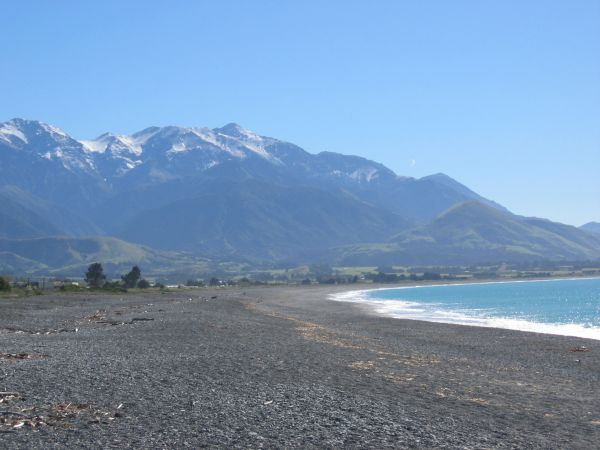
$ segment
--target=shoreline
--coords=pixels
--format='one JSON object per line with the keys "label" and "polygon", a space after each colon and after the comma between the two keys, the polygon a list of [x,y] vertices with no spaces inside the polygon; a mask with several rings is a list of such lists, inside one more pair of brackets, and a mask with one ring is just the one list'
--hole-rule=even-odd
{"label": "shoreline", "polygon": [[569,323],[536,322],[523,319],[469,315],[465,313],[461,315],[449,310],[436,311],[437,316],[416,314],[410,308],[426,305],[417,301],[402,299],[391,299],[367,298],[366,294],[380,291],[440,287],[499,284],[589,280],[600,280],[600,277],[572,277],[563,278],[505,281],[490,281],[451,283],[417,284],[409,286],[404,285],[395,287],[380,287],[368,289],[351,290],[328,295],[328,300],[360,304],[380,315],[397,319],[412,320],[476,327],[494,328],[572,337],[600,340],[600,327],[587,327],[581,324]]}
{"label": "shoreline", "polygon": [[594,276],[590,277],[586,276],[564,277],[544,277],[536,278],[503,280],[491,279],[485,279],[473,281],[469,281],[461,280],[453,283],[451,280],[439,280],[415,281],[415,283],[422,283],[420,284],[409,284],[393,285],[392,282],[390,287],[380,283],[376,284],[381,287],[362,289],[358,289],[355,291],[370,291],[387,290],[409,288],[429,287],[440,286],[452,286],[469,285],[473,284],[478,285],[495,284],[518,283],[564,281],[591,280],[600,279],[600,276]]}

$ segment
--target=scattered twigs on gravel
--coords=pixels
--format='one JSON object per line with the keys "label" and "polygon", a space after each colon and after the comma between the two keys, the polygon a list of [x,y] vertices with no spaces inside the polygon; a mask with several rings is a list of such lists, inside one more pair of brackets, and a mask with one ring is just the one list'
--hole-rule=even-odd
{"label": "scattered twigs on gravel", "polygon": [[0,415],[3,416],[12,416],[25,418],[29,418],[31,417],[22,413],[11,411],[0,411]]}
{"label": "scattered twigs on gravel", "polygon": [[154,319],[155,318],[150,318],[141,317],[137,318],[133,318],[129,320],[101,320],[94,322],[97,323],[102,324],[117,325],[121,325],[132,324],[136,322],[145,321],[153,321]]}
{"label": "scattered twigs on gravel", "polygon": [[4,353],[0,352],[0,359],[12,361],[21,360],[34,360],[45,359],[49,356],[45,354],[35,353]]}
{"label": "scattered twigs on gravel", "polygon": [[95,322],[107,319],[106,318],[105,311],[101,310],[98,310],[93,314],[84,318],[84,320],[86,320],[90,322]]}
{"label": "scattered twigs on gravel", "polygon": [[0,404],[7,403],[9,402],[20,398],[20,394],[16,392],[0,392]]}
{"label": "scattered twigs on gravel", "polygon": [[46,329],[34,330],[21,328],[9,327],[0,328],[0,331],[11,333],[20,334],[43,335],[48,335],[62,333],[73,333],[79,330],[76,328],[68,328],[50,329]]}
{"label": "scattered twigs on gravel", "polygon": [[572,352],[587,352],[590,350],[586,347],[584,346],[580,346],[571,349]]}
{"label": "scattered twigs on gravel", "polygon": [[48,426],[64,428],[72,428],[77,425],[86,424],[107,424],[119,417],[123,417],[121,412],[114,412],[87,404],[75,403],[59,403],[46,408],[35,407],[25,408],[19,411],[0,411],[0,432],[11,432],[25,427],[30,428],[35,428],[41,426]]}
{"label": "scattered twigs on gravel", "polygon": [[124,311],[120,310],[113,311],[109,315],[109,311],[102,309],[103,310],[98,310],[93,314],[83,319],[93,323],[111,325],[121,325],[132,324],[136,322],[145,321],[153,321],[155,318],[139,317],[135,317],[131,319],[127,320],[121,319],[112,319],[107,317],[110,315],[115,315],[122,316]]}

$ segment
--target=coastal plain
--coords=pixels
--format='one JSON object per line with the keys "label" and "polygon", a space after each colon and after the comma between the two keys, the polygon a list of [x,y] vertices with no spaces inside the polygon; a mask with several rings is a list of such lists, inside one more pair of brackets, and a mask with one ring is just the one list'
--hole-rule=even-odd
{"label": "coastal plain", "polygon": [[82,292],[0,300],[0,447],[5,448],[280,448],[598,448],[600,444],[600,340],[397,319],[379,316],[363,305],[330,301],[329,295],[351,289],[343,286],[280,286],[274,287],[175,289],[169,291],[116,294]]}

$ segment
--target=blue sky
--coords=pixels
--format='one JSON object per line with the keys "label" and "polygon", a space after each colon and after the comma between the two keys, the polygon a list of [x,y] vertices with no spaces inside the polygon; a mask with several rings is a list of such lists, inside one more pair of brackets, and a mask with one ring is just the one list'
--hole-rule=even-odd
{"label": "blue sky", "polygon": [[325,150],[360,155],[382,162],[400,174],[418,177],[442,171],[517,213],[538,216],[578,225],[600,217],[600,1],[593,1],[368,1],[114,1],[90,2],[40,1],[3,2],[0,63],[0,121],[19,116],[51,122],[78,138],[92,138],[106,131],[130,133],[151,125],[219,126],[232,121],[263,134],[291,141],[314,153]]}

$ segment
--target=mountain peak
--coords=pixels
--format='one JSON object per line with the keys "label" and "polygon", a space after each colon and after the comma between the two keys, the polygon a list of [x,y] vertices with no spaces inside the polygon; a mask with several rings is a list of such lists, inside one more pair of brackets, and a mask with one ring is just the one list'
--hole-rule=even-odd
{"label": "mountain peak", "polygon": [[20,118],[14,118],[0,124],[0,141],[4,141],[12,147],[22,147],[34,143],[38,144],[42,140],[57,142],[61,144],[70,143],[71,139],[64,131],[57,127],[40,121]]}
{"label": "mountain peak", "polygon": [[23,132],[20,122],[23,119],[13,119],[6,122],[0,124],[0,140],[6,141],[7,143],[11,144],[15,141],[21,141],[21,143],[28,143],[27,136]]}
{"label": "mountain peak", "polygon": [[593,233],[598,234],[600,234],[600,222],[590,222],[581,226],[580,229],[584,230],[584,231]]}
{"label": "mountain peak", "polygon": [[37,120],[32,120],[20,118],[14,118],[5,123],[10,124],[18,128],[23,131],[32,130],[42,130],[50,134],[58,135],[62,137],[66,137],[68,136],[64,131],[57,127]]}
{"label": "mountain peak", "polygon": [[441,172],[420,178],[419,181],[422,181],[439,185],[449,188],[457,192],[460,192],[464,197],[476,200],[486,205],[502,211],[509,212],[506,208],[491,200],[489,200],[481,196],[446,174]]}
{"label": "mountain peak", "polygon": [[214,129],[215,132],[232,137],[239,138],[243,138],[254,137],[258,136],[250,130],[244,128],[238,124],[233,122],[227,124],[223,127]]}
{"label": "mountain peak", "polygon": [[451,177],[445,174],[445,173],[440,172],[434,174],[422,177],[421,180],[429,180],[447,184],[450,183],[459,183]]}
{"label": "mountain peak", "polygon": [[5,124],[11,124],[15,126],[22,127],[35,124],[37,125],[41,125],[43,123],[37,120],[33,120],[16,117],[5,122]]}
{"label": "mountain peak", "polygon": [[93,153],[104,153],[108,151],[113,154],[118,154],[127,153],[137,155],[139,156],[142,152],[141,146],[136,141],[136,140],[129,136],[116,134],[108,132],[101,135],[97,138],[93,140],[84,140],[80,141],[86,150]]}

